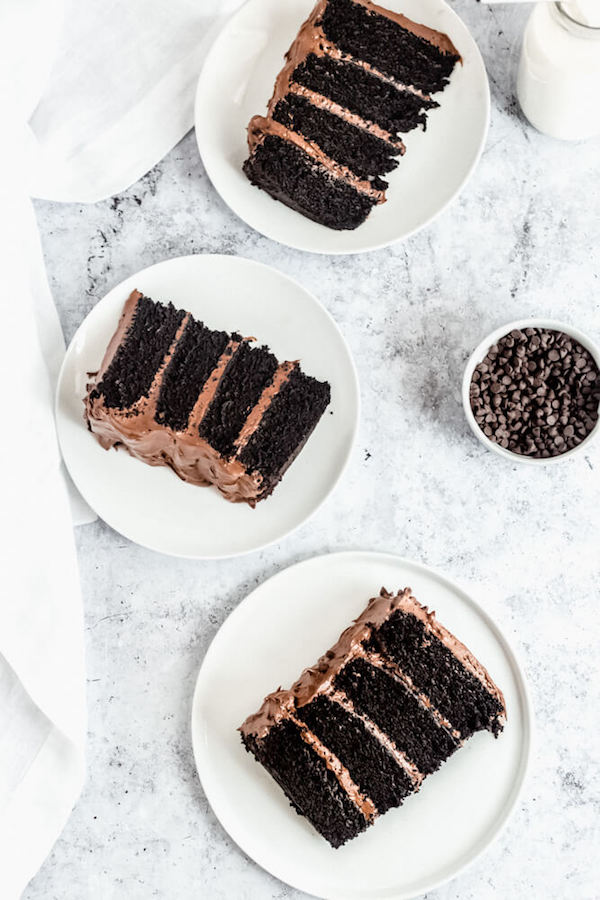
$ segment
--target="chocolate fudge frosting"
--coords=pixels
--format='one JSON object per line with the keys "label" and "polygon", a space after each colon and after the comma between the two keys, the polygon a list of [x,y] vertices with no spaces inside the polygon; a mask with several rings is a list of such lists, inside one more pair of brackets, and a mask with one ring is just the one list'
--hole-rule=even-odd
{"label": "chocolate fudge frosting", "polygon": [[109,344],[98,373],[91,378],[85,403],[85,417],[89,427],[104,449],[122,444],[131,455],[150,465],[168,465],[185,481],[202,486],[214,484],[227,499],[234,502],[246,501],[253,506],[262,489],[262,478],[257,472],[248,472],[238,457],[264,416],[273,399],[289,377],[298,362],[285,362],[279,365],[271,384],[266,388],[249,414],[235,444],[236,454],[226,459],[198,434],[198,428],[216,392],[227,367],[243,342],[253,338],[231,339],[206,382],[194,406],[185,429],[178,431],[155,421],[156,407],[166,369],[191,317],[189,312],[182,321],[172,343],[155,375],[148,394],[127,409],[118,409],[107,406],[104,397],[93,390],[101,381],[132,324],[141,293],[135,289],[126,302],[117,328]]}

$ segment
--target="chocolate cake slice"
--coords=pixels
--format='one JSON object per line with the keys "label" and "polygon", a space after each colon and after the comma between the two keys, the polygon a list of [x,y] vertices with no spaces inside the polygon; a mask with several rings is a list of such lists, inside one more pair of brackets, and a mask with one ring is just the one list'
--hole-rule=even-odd
{"label": "chocolate cake slice", "polygon": [[279,362],[267,348],[250,346],[253,339],[210,329],[192,315],[169,304],[161,304],[134,290],[128,299],[99,371],[89,385],[84,414],[89,428],[104,448],[123,446],[133,456],[149,464],[170,466],[182,479],[196,485],[214,484],[229,501],[244,501],[253,506],[270,494],[309,438],[330,401],[330,386],[303,373],[298,362]]}
{"label": "chocolate cake slice", "polygon": [[298,813],[304,816],[332,846],[337,848],[366,829],[381,814],[400,805],[408,795],[418,791],[424,778],[431,774],[476,731],[487,730],[498,737],[506,717],[504,697],[482,664],[412,596],[409,587],[393,596],[383,588],[351,626],[343,632],[336,644],[312,667],[306,669],[289,690],[280,689],[267,696],[258,712],[249,716],[239,729],[245,746],[277,781]]}
{"label": "chocolate cake slice", "polygon": [[395,169],[406,148],[399,136],[419,126],[425,127],[427,113],[439,105],[430,95],[444,89],[460,56],[448,36],[365,0],[319,0],[287,53],[285,65],[278,76],[266,116],[253,116],[248,126],[249,157],[242,168],[251,182],[278,200],[307,217],[335,230],[354,229],[364,222],[373,206],[385,201],[386,182],[382,176]]}

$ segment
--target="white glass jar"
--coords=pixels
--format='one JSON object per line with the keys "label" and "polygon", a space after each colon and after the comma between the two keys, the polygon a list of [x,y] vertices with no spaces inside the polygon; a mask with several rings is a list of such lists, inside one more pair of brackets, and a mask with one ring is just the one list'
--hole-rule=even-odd
{"label": "white glass jar", "polygon": [[570,2],[540,3],[535,7],[526,26],[518,75],[517,93],[523,113],[537,129],[553,137],[568,140],[580,140],[600,135],[600,0],[570,0]]}

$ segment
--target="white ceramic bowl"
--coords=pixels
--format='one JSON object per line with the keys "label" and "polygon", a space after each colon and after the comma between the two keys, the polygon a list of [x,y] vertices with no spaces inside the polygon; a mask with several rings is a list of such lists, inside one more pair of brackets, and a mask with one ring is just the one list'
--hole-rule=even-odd
{"label": "white ceramic bowl", "polygon": [[509,460],[532,465],[545,465],[560,462],[584,449],[596,437],[600,430],[600,417],[592,430],[579,445],[557,456],[546,458],[532,458],[511,451],[490,440],[479,427],[472,411],[470,401],[470,386],[474,369],[485,357],[490,348],[496,344],[500,339],[515,329],[522,330],[526,328],[542,328],[566,333],[589,351],[597,365],[600,369],[600,348],[586,335],[576,328],[556,320],[540,318],[529,318],[510,322],[496,329],[483,339],[470,356],[465,368],[462,386],[462,398],[465,415],[471,429],[480,442],[487,448]]}

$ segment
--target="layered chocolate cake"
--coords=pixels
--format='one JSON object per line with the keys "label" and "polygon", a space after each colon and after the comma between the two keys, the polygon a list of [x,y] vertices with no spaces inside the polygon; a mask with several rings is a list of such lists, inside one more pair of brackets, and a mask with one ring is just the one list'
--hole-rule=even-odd
{"label": "layered chocolate cake", "polygon": [[314,667],[307,668],[290,690],[278,690],[267,696],[258,712],[249,716],[240,728],[243,744],[279,783],[292,805],[335,848],[364,831],[379,815],[400,804],[410,794],[475,732],[486,729],[498,736],[506,717],[504,697],[478,660],[412,596],[408,588],[392,596],[384,588]]}
{"label": "layered chocolate cake", "polygon": [[88,426],[105,449],[122,445],[133,456],[153,466],[170,466],[182,479],[196,485],[214,484],[229,501],[244,501],[252,506],[269,495],[305,444],[330,401],[330,386],[303,373],[298,362],[279,362],[267,347],[251,347],[253,338],[212,330],[183,310],[151,300],[135,290],[127,300],[116,331],[109,344],[100,369],[89,386],[84,410]]}
{"label": "layered chocolate cake", "polygon": [[364,221],[374,205],[384,202],[387,182],[381,177],[394,169],[406,149],[399,135],[426,124],[426,113],[439,105],[431,95],[443,90],[460,56],[448,36],[365,0],[319,0],[287,53],[286,64],[278,76],[266,116],[253,116],[248,126],[249,157],[244,164],[244,171],[251,182],[293,209],[334,230],[354,229]]}

